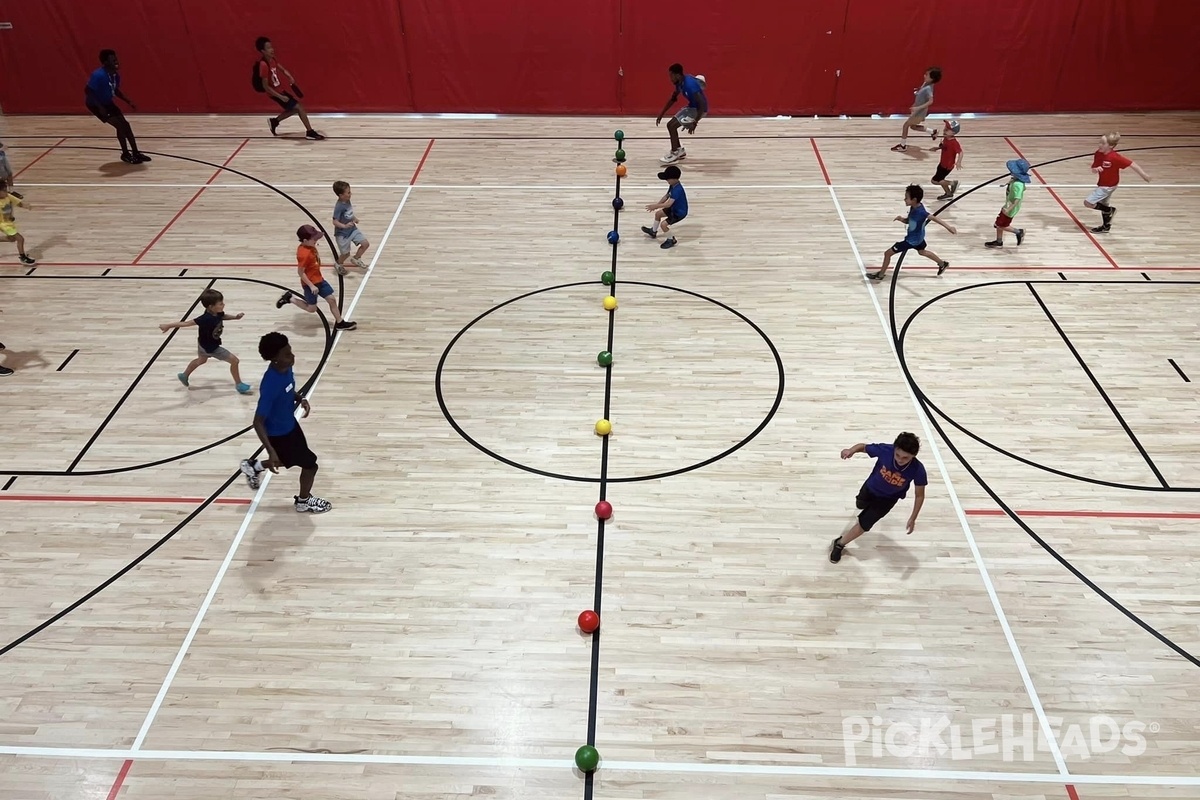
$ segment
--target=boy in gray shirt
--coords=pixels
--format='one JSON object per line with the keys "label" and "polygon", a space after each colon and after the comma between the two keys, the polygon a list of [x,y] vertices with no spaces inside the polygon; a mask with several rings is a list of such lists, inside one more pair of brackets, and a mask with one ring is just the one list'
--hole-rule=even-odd
{"label": "boy in gray shirt", "polygon": [[[358,229],[358,221],[351,203],[352,192],[349,184],[344,181],[336,181],[332,187],[338,199],[333,212],[333,222],[335,230],[335,239],[338,250],[336,269],[338,275],[346,275],[345,264],[348,257],[353,266],[365,268],[362,257],[370,245],[364,234]],[[351,245],[358,245],[355,255],[350,257]]]}
{"label": "boy in gray shirt", "polygon": [[914,92],[915,96],[914,103],[910,111],[910,115],[903,125],[900,143],[890,149],[896,152],[905,152],[907,148],[907,138],[910,130],[925,131],[924,121],[928,115],[934,96],[934,85],[942,79],[942,70],[938,67],[930,67],[925,72],[922,86]]}

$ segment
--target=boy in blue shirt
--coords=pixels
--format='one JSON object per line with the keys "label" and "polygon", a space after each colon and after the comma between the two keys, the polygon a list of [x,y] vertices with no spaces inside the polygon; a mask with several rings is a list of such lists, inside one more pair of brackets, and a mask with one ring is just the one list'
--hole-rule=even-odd
{"label": "boy in blue shirt", "polygon": [[300,467],[299,494],[294,497],[294,508],[299,513],[324,513],[332,509],[332,503],[312,495],[311,491],[318,468],[317,457],[308,446],[305,436],[295,416],[297,398],[303,410],[303,417],[307,417],[311,409],[308,400],[295,394],[296,381],[293,370],[295,358],[286,336],[276,331],[262,336],[259,345],[259,354],[270,364],[260,384],[259,399],[253,425],[265,449],[266,459],[258,462],[243,460],[239,466],[251,489],[259,489],[261,472],[269,469],[274,475],[280,468]]}
{"label": "boy in blue shirt", "polygon": [[[358,227],[358,221],[351,202],[352,194],[350,185],[344,181],[336,181],[332,187],[338,199],[333,209],[333,222],[338,253],[336,265],[337,274],[346,275],[345,264],[348,259],[354,266],[365,269],[362,257],[370,245],[368,240]],[[354,255],[350,256],[351,245],[357,245],[357,250]]]}
{"label": "boy in blue shirt", "polygon": [[245,317],[243,313],[232,315],[226,313],[223,294],[215,289],[206,289],[201,293],[200,302],[205,310],[203,314],[191,320],[160,324],[160,330],[166,334],[168,330],[194,326],[198,328],[198,348],[197,355],[177,377],[184,386],[189,386],[190,375],[199,367],[212,358],[229,364],[236,390],[241,394],[249,394],[252,387],[241,380],[239,368],[240,360],[222,345],[223,322],[227,320],[239,320]]}
{"label": "boy in blue shirt", "polygon": [[923,196],[923,188],[918,185],[909,185],[905,191],[905,203],[910,209],[908,215],[894,217],[895,221],[906,223],[907,229],[905,240],[896,243],[884,253],[884,259],[881,268],[875,273],[870,274],[869,278],[874,281],[880,281],[885,277],[892,257],[908,250],[916,250],[918,254],[935,262],[938,266],[937,274],[941,276],[950,264],[926,248],[925,228],[929,220],[936,222],[952,234],[956,234],[956,228],[938,217],[929,214],[922,204]]}
{"label": "boy in blue shirt", "polygon": [[705,92],[705,81],[703,76],[693,76],[685,74],[682,65],[676,62],[669,67],[669,76],[674,88],[673,93],[656,120],[656,126],[661,124],[662,119],[678,99],[681,92],[688,101],[688,106],[682,109],[669,120],[668,127],[672,150],[660,161],[664,164],[670,164],[686,158],[686,152],[680,142],[678,131],[683,126],[689,134],[693,134],[701,118],[708,113],[708,103]]}
{"label": "boy in blue shirt", "polygon": [[[688,213],[688,203],[686,193],[680,181],[681,171],[678,167],[671,165],[657,175],[658,179],[668,181],[668,191],[658,203],[646,205],[645,210],[655,213],[653,226],[644,226],[640,229],[651,238],[656,238],[660,227],[664,234],[668,233],[672,226],[686,218]],[[679,243],[672,234],[659,246],[663,249],[668,249]]]}
{"label": "boy in blue shirt", "polygon": [[916,486],[914,506],[906,525],[906,533],[911,534],[924,501],[927,476],[925,468],[916,457],[920,446],[919,438],[911,432],[900,433],[892,445],[878,443],[868,444],[860,443],[841,451],[841,458],[845,460],[863,452],[876,459],[872,472],[861,488],[856,498],[856,506],[860,512],[852,529],[833,541],[829,559],[833,563],[838,563],[846,546],[867,531],[891,511],[897,502],[905,497],[910,483]]}
{"label": "boy in blue shirt", "polygon": [[119,107],[115,103],[115,99],[119,98],[129,105],[132,110],[136,110],[136,106],[123,94],[120,88],[121,79],[118,59],[114,50],[104,49],[99,52],[100,67],[92,72],[85,87],[85,104],[89,111],[101,121],[114,127],[122,152],[121,160],[130,164],[135,164],[152,161],[149,157],[139,151],[132,129]]}

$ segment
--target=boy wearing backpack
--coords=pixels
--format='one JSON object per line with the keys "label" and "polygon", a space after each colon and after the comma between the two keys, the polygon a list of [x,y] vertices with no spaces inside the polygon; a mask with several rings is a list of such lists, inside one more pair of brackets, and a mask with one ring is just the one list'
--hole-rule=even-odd
{"label": "boy wearing backpack", "polygon": [[[277,128],[282,121],[293,115],[298,115],[306,129],[306,137],[313,140],[324,140],[324,136],[313,129],[305,110],[298,100],[304,96],[290,72],[277,61],[272,42],[266,37],[259,37],[256,41],[256,47],[261,57],[256,63],[252,75],[252,85],[255,91],[267,94],[283,108],[283,113],[269,120],[269,126],[272,134],[277,135]],[[283,81],[284,77],[287,82],[286,90]]]}

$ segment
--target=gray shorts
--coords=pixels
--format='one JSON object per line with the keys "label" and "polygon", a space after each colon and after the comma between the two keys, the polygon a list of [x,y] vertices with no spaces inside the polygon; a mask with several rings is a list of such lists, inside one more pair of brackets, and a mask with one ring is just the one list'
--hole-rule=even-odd
{"label": "gray shorts", "polygon": [[690,125],[697,121],[697,110],[690,107],[685,107],[675,114],[674,117],[680,125]]}
{"label": "gray shorts", "polygon": [[1118,187],[1106,187],[1098,186],[1086,197],[1086,202],[1090,203],[1094,205],[1107,202],[1115,192]]}
{"label": "gray shorts", "polygon": [[212,359],[216,359],[223,362],[230,362],[233,357],[232,353],[221,345],[215,351],[209,352],[198,346],[198,356]]}
{"label": "gray shorts", "polygon": [[8,160],[6,152],[0,150],[0,179],[9,180],[13,178],[13,172],[10,164]]}
{"label": "gray shorts", "polygon": [[357,228],[345,236],[339,235],[334,236],[340,254],[345,255],[349,253],[351,249],[351,245],[363,245],[367,240],[364,234]]}

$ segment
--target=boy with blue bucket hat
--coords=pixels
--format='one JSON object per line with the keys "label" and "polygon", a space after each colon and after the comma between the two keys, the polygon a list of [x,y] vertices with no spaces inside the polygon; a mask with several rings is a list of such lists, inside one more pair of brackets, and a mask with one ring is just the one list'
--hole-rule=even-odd
{"label": "boy with blue bucket hat", "polygon": [[[1030,183],[1030,164],[1024,158],[1006,161],[1010,177],[1007,187],[1005,204],[995,221],[995,239],[984,244],[989,248],[1002,248],[1004,232],[1010,228],[1022,205],[1026,185]],[[1015,227],[1014,231],[1018,247],[1022,244],[1025,236],[1025,229]]]}

